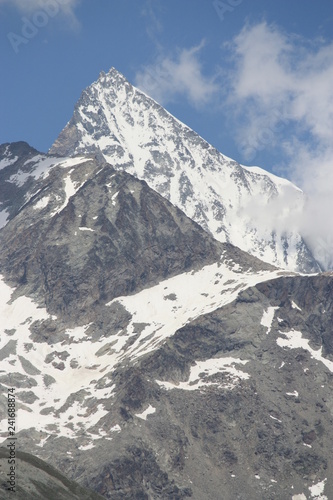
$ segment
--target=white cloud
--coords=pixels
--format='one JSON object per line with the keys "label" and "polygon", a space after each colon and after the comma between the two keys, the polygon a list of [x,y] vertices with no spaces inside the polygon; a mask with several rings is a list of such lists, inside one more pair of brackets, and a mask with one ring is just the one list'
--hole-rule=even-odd
{"label": "white cloud", "polygon": [[214,77],[209,77],[204,75],[202,65],[200,59],[200,52],[204,46],[204,40],[199,45],[188,49],[183,49],[179,51],[176,57],[163,56],[159,56],[154,64],[145,66],[142,70],[137,73],[135,81],[137,86],[160,103],[163,104],[174,100],[180,96],[187,98],[192,105],[199,106],[208,103],[217,93],[219,88]]}
{"label": "white cloud", "polygon": [[240,149],[244,156],[244,161],[253,161],[258,150],[278,150],[284,162],[284,172],[304,190],[308,198],[307,210],[299,223],[305,236],[317,258],[326,266],[333,267],[333,225],[330,219],[333,212],[333,148],[332,144],[333,122],[333,44],[322,41],[310,42],[293,35],[289,35],[263,22],[253,26],[246,26],[233,41],[232,48],[235,66],[230,76],[230,93],[229,98],[230,108],[237,118]]}
{"label": "white cloud", "polygon": [[58,13],[62,13],[69,20],[73,27],[78,27],[78,22],[74,12],[75,7],[79,4],[81,0],[0,0],[0,5],[8,5],[17,9],[21,13],[29,15],[32,15],[41,10],[47,13],[51,18],[58,14]]}
{"label": "white cloud", "polygon": [[307,196],[307,204],[300,220],[300,228],[316,259],[322,264],[325,269],[333,269],[333,226],[332,222],[333,204],[333,147],[325,144],[321,144],[316,147],[304,143],[296,139],[288,144],[288,148],[293,148],[290,152],[290,174],[295,182],[302,187]]}
{"label": "white cloud", "polygon": [[233,50],[235,57],[235,69],[232,73],[231,96],[233,104],[237,103],[246,121],[246,126],[243,133],[252,137],[269,124],[272,131],[277,123],[294,121],[296,135],[304,132],[309,133],[313,139],[323,144],[330,143],[333,121],[333,59],[333,44],[328,45],[320,44],[310,46],[300,39],[280,32],[275,28],[264,23],[251,27],[247,27],[234,39]]}

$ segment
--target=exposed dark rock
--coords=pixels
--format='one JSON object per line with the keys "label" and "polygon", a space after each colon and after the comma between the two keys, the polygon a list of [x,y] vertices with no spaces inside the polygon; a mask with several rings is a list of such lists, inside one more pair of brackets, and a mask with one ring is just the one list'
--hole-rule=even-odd
{"label": "exposed dark rock", "polygon": [[[16,293],[25,293],[44,301],[50,312],[73,322],[82,321],[95,310],[95,321],[101,315],[98,306],[118,296],[131,294],[170,276],[211,263],[219,259],[223,246],[205,233],[198,225],[190,220],[178,209],[148,187],[146,183],[138,180],[126,173],[116,172],[108,165],[104,166],[90,160],[72,169],[71,182],[79,182],[83,185],[59,213],[53,216],[54,205],[51,203],[43,217],[34,219],[36,211],[32,203],[27,205],[1,232],[2,252],[0,261],[2,272],[14,283],[20,285]],[[47,189],[54,194],[60,189],[59,196],[63,196],[58,167],[47,177]],[[45,336],[49,331],[53,339],[52,326],[49,321],[43,326]],[[89,180],[83,180],[88,172]]]}

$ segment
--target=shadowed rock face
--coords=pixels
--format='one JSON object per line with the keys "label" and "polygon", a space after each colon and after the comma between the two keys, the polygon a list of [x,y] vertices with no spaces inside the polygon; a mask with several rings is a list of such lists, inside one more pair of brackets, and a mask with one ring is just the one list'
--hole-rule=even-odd
{"label": "shadowed rock face", "polygon": [[8,500],[12,498],[19,500],[100,500],[104,498],[95,492],[87,489],[70,480],[53,467],[46,463],[42,460],[28,453],[16,451],[16,467],[15,492],[7,490],[8,485],[6,475],[6,471],[8,471],[8,449],[4,448],[0,448],[0,498],[4,500]]}
{"label": "shadowed rock face", "polygon": [[[26,293],[40,298],[53,314],[60,313],[73,321],[91,314],[90,308],[119,296],[130,294],[167,277],[219,260],[223,247],[169,202],[149,188],[145,182],[136,179],[127,173],[114,171],[110,165],[93,160],[85,160],[68,169],[56,166],[40,184],[38,192],[3,230],[1,236],[2,252],[0,260],[3,272]],[[70,194],[66,196],[66,188]]]}

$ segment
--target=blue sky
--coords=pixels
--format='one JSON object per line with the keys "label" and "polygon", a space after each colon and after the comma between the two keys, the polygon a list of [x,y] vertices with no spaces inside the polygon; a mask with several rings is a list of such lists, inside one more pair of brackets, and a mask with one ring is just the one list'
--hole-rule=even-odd
{"label": "blue sky", "polygon": [[[74,105],[83,89],[97,79],[99,72],[113,66],[125,75],[130,82],[143,89],[222,152],[245,165],[256,165],[293,180],[312,195],[315,225],[326,215],[333,212],[332,128],[333,124],[333,2],[327,0],[94,0],[0,0],[0,46],[1,64],[0,95],[0,143],[23,140],[42,151],[47,151],[72,114]],[[333,232],[329,245],[333,246]]]}

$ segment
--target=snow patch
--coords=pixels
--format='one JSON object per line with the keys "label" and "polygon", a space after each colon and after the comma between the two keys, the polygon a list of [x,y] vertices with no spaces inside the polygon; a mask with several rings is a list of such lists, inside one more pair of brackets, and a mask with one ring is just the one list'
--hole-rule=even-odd
{"label": "snow patch", "polygon": [[278,423],[282,423],[282,421],[275,417],[271,415],[270,414],[270,418],[272,418],[274,420],[280,422]]}
{"label": "snow patch", "polygon": [[291,349],[295,349],[300,348],[306,350],[310,353],[311,357],[321,362],[333,373],[333,362],[327,359],[322,356],[322,347],[318,350],[312,349],[309,345],[309,340],[302,337],[302,333],[300,331],[292,330],[288,332],[279,332],[288,338],[285,339],[281,337],[277,339],[277,344],[281,347],[286,347]]}
{"label": "snow patch", "polygon": [[83,445],[79,446],[79,449],[84,451],[94,448],[95,446],[93,442],[90,443],[86,445]]}
{"label": "snow patch", "polygon": [[119,191],[117,192],[116,193],[112,195],[111,200],[113,206],[117,205],[116,204],[116,199],[119,193]]}
{"label": "snow patch", "polygon": [[0,170],[1,170],[12,164],[14,164],[18,159],[18,157],[16,155],[15,157],[5,158],[1,160],[0,161]]}
{"label": "snow patch", "polygon": [[50,197],[48,196],[46,196],[44,197],[36,203],[33,207],[34,210],[41,209],[45,208],[48,204],[50,200]]}
{"label": "snow patch", "polygon": [[[234,388],[241,379],[246,380],[251,376],[247,373],[237,369],[234,365],[244,365],[249,361],[230,357],[226,357],[224,358],[214,358],[204,361],[197,361],[191,369],[189,378],[187,382],[180,382],[176,384],[167,382],[155,380],[158,384],[166,389],[196,390],[204,387],[213,386],[217,386],[221,388],[231,389]],[[212,376],[221,373],[227,375],[226,381],[220,382],[214,382],[207,379]]]}
{"label": "snow patch", "polygon": [[117,424],[111,428],[110,431],[113,432],[120,432],[121,430],[121,426],[120,428],[119,424]]}
{"label": "snow patch", "polygon": [[72,158],[67,158],[59,162],[59,166],[63,168],[66,168],[73,167],[79,164],[84,163],[85,163],[91,160],[90,158],[77,156],[78,157]]}
{"label": "snow patch", "polygon": [[156,412],[156,408],[155,408],[150,405],[149,405],[147,409],[145,411],[140,414],[136,414],[137,417],[141,419],[146,420],[148,415],[152,414]]}
{"label": "snow patch", "polygon": [[316,500],[328,500],[328,497],[325,495],[323,495],[325,486],[325,481],[326,483],[327,479],[326,477],[325,479],[309,487],[310,493],[313,499],[314,498]]}
{"label": "snow patch", "polygon": [[[72,169],[67,175],[64,180],[64,184],[65,199],[61,206],[56,209],[51,213],[51,217],[61,212],[67,205],[69,201],[70,197],[72,197],[81,187],[84,183],[85,181],[84,179],[81,183],[76,182],[76,183],[72,181],[71,176]],[[63,163],[69,164],[69,166],[73,166],[72,165],[69,160],[68,161]]]}
{"label": "snow patch", "polygon": [[279,309],[279,307],[268,307],[266,311],[263,312],[263,315],[260,324],[265,327],[267,328],[266,334],[269,334],[271,329],[273,318],[274,318],[275,310]]}
{"label": "snow patch", "polygon": [[4,210],[0,211],[0,229],[4,227],[7,223],[8,222],[8,218],[9,214],[8,214],[7,210]]}
{"label": "snow patch", "polygon": [[295,389],[295,391],[291,393],[292,392],[287,392],[286,395],[297,397],[299,396],[298,390],[297,392]]}

